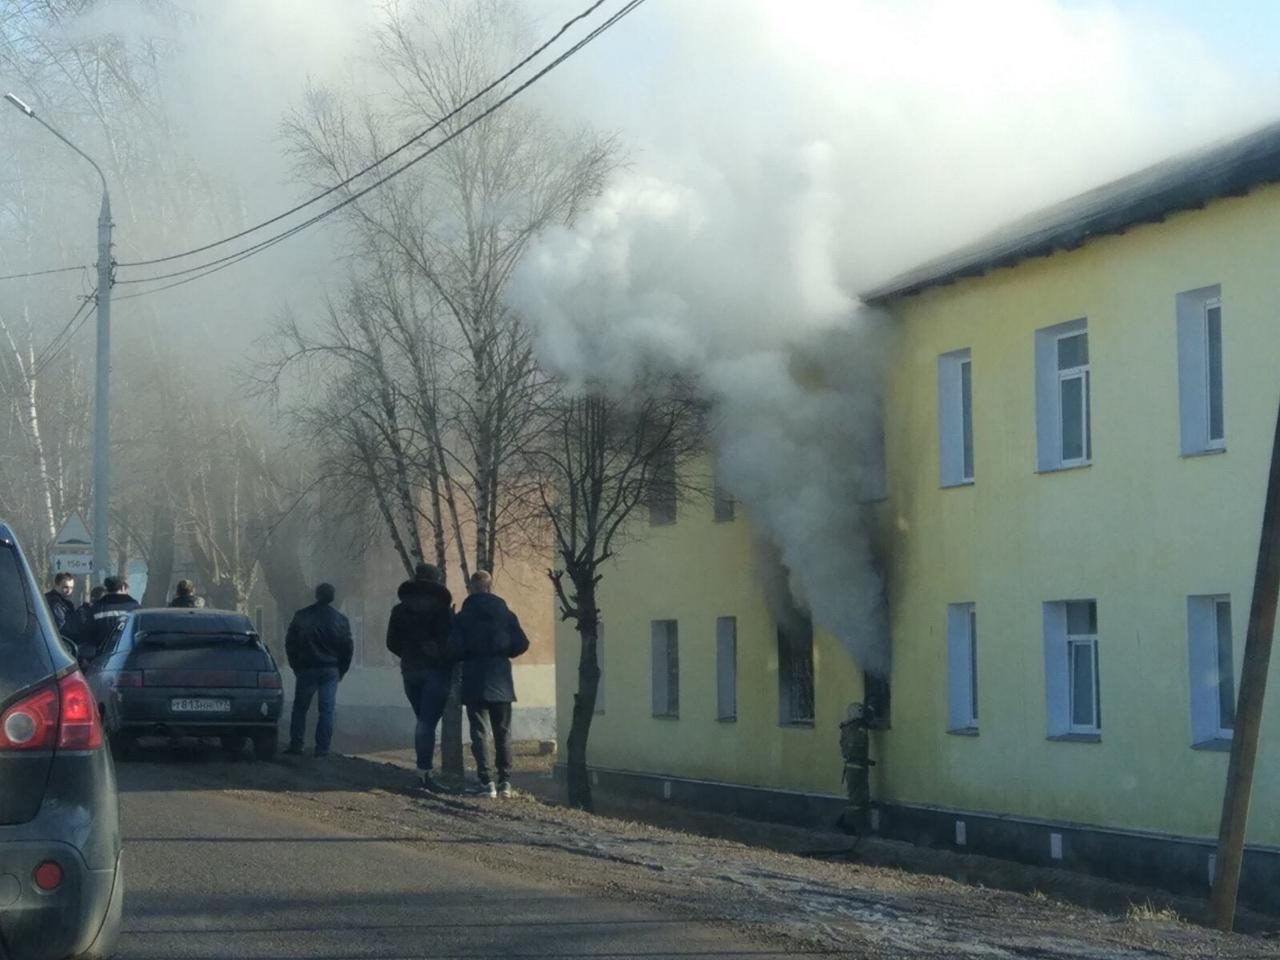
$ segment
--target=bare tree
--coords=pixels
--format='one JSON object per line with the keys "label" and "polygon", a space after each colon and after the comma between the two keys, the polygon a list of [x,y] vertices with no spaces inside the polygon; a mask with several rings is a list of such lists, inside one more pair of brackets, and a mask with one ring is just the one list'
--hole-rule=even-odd
{"label": "bare tree", "polygon": [[705,489],[685,479],[688,465],[705,452],[706,436],[702,409],[683,383],[671,380],[655,380],[628,398],[618,398],[601,390],[563,397],[556,405],[551,422],[534,456],[540,473],[539,501],[555,542],[555,565],[548,571],[564,621],[573,620],[581,641],[578,676],[567,748],[569,802],[589,810],[593,801],[586,763],[587,743],[596,706],[600,676],[598,641],[601,616],[597,593],[608,563],[626,541],[641,534],[636,509],[652,503],[666,505],[682,490],[705,496]]}

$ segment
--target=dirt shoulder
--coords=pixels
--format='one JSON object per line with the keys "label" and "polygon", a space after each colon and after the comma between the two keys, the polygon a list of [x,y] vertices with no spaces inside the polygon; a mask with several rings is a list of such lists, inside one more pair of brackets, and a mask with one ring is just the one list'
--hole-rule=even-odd
{"label": "dirt shoulder", "polygon": [[354,833],[435,847],[441,858],[462,857],[507,875],[526,876],[629,901],[650,903],[676,917],[731,924],[765,943],[785,942],[793,952],[866,958],[927,957],[1251,958],[1280,957],[1280,941],[1269,935],[1224,935],[1173,919],[1158,910],[1119,916],[1060,902],[1038,891],[1028,895],[964,883],[941,876],[864,863],[834,862],[638,822],[588,814],[552,805],[524,791],[512,800],[428,795],[411,789],[411,776],[400,766],[362,758],[338,757],[270,764],[194,761],[170,763],[176,786],[216,790],[313,818]]}

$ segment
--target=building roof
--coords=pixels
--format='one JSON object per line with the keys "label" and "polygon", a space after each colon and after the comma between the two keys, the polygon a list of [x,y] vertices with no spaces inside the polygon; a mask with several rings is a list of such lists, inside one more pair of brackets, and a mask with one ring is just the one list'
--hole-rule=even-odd
{"label": "building roof", "polygon": [[913,269],[863,294],[864,302],[874,303],[909,295],[1036,257],[1078,247],[1094,237],[1120,233],[1135,225],[1157,222],[1176,212],[1201,208],[1213,199],[1242,195],[1260,185],[1280,181],[1280,121],[1236,138],[1218,142],[1181,154],[1012,222],[966,246]]}

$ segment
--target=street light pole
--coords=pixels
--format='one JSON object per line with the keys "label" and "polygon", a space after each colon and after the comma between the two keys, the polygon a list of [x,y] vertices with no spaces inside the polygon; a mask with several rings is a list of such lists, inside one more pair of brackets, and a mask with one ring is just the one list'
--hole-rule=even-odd
{"label": "street light pole", "polygon": [[110,478],[109,419],[110,334],[111,256],[112,226],[109,193],[106,178],[100,166],[86,153],[34,112],[32,108],[12,93],[5,93],[5,99],[28,117],[35,120],[94,167],[102,183],[102,198],[98,223],[98,276],[96,302],[97,345],[94,426],[93,583],[102,584],[109,567],[109,500]]}

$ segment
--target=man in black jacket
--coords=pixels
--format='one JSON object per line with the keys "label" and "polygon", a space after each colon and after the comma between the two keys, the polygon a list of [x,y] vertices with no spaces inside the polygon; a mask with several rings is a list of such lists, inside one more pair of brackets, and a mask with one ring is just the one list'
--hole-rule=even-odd
{"label": "man in black jacket", "polygon": [[176,584],[175,595],[168,605],[171,608],[198,608],[203,606],[202,600],[196,596],[194,583],[188,579],[182,579]]}
{"label": "man in black jacket", "polygon": [[[516,616],[501,598],[492,593],[492,577],[487,571],[476,571],[468,585],[469,595],[455,619],[451,645],[453,654],[462,661],[462,701],[466,706],[481,792],[491,797],[510,797],[512,703],[516,700],[510,660],[528,651],[529,641]],[[497,779],[495,785],[488,749],[489,727],[492,727]]]}
{"label": "man in black jacket", "polygon": [[403,582],[398,589],[399,601],[391,611],[387,630],[386,649],[399,658],[405,692],[416,717],[415,744],[418,774],[422,788],[430,790],[439,789],[432,773],[437,726],[443,714],[450,689],[453,662],[449,655],[448,647],[453,618],[451,593],[439,582],[439,571],[432,564],[420,563],[415,567],[415,579]]}
{"label": "man in black jacket", "polygon": [[45,597],[56,627],[61,635],[74,640],[78,625],[77,611],[70,597],[74,587],[74,575],[65,571],[57,574],[54,579],[54,588],[46,593]]}
{"label": "man in black jacket", "polygon": [[349,619],[332,607],[336,592],[331,584],[321,583],[315,589],[315,603],[296,612],[286,633],[286,657],[296,677],[288,754],[301,754],[304,746],[307,716],[312,699],[318,694],[318,717],[315,735],[315,756],[328,757],[333,736],[337,686],[350,668],[354,648]]}
{"label": "man in black jacket", "polygon": [[77,638],[81,660],[93,660],[111,638],[121,620],[141,605],[128,592],[128,583],[123,577],[109,576],[104,579],[105,594],[93,603],[89,611],[89,618]]}

